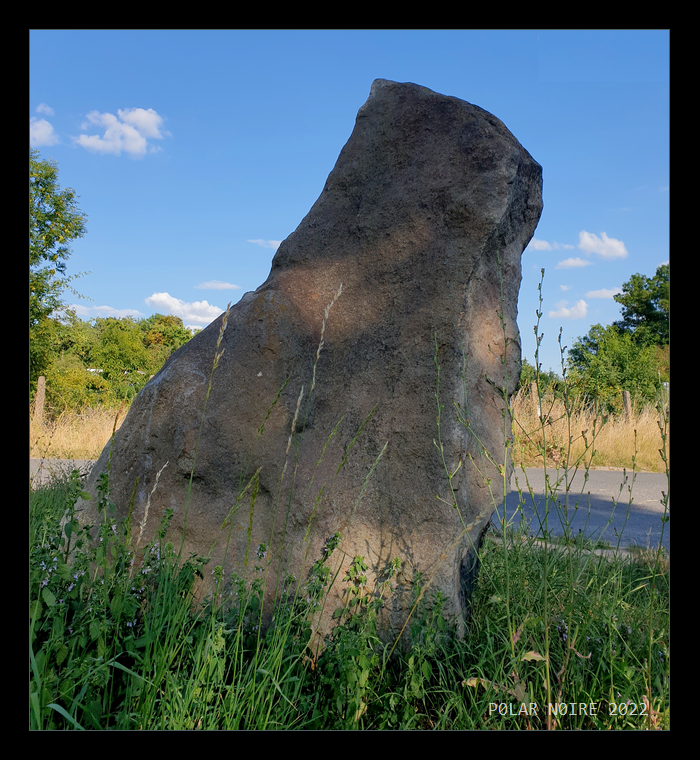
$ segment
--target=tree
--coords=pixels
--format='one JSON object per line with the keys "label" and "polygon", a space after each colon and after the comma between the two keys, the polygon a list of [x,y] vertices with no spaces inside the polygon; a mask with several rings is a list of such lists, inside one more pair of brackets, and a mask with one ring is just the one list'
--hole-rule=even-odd
{"label": "tree", "polygon": [[529,390],[531,383],[539,381],[539,392],[542,396],[551,391],[556,396],[562,393],[563,386],[563,382],[561,377],[552,371],[545,371],[541,370],[537,372],[535,367],[525,358],[522,358],[521,371],[518,386],[518,390],[524,389]]}
{"label": "tree", "polygon": [[51,360],[46,368],[48,407],[56,414],[68,409],[79,410],[101,406],[111,407],[126,399],[131,400],[161,368],[169,356],[192,337],[191,333],[182,323],[180,317],[156,315],[143,319],[109,317],[83,321],[71,309],[66,309],[59,319],[46,318],[40,324],[51,328]]}
{"label": "tree", "polygon": [[109,317],[95,319],[95,327],[98,339],[92,352],[91,359],[95,366],[101,370],[103,378],[110,383],[116,396],[120,398],[132,398],[147,383],[152,369],[149,354],[143,342],[143,333],[137,321],[130,317],[120,318]]}
{"label": "tree", "polygon": [[45,370],[50,355],[49,338],[52,331],[46,322],[54,312],[63,306],[61,295],[70,282],[80,275],[66,276],[66,263],[71,253],[69,242],[86,234],[86,217],[77,206],[77,195],[71,188],[61,189],[58,183],[58,167],[55,161],[40,159],[38,151],[30,149],[30,381],[35,385],[37,376]]}
{"label": "tree", "polygon": [[661,383],[669,380],[668,348],[670,307],[669,302],[670,264],[659,266],[653,278],[636,273],[623,286],[623,292],[613,298],[622,306],[622,319],[608,326],[594,325],[585,336],[576,340],[568,355],[569,377],[573,382],[574,389],[610,411],[617,411],[621,406],[622,391],[629,391],[638,402],[654,402]]}
{"label": "tree", "polygon": [[192,336],[191,331],[185,327],[181,318],[174,315],[155,314],[150,317],[140,320],[139,324],[144,332],[144,342],[147,348],[154,346],[163,346],[167,348],[169,354],[176,350],[190,340]]}
{"label": "tree", "polygon": [[622,320],[614,323],[621,331],[631,334],[639,346],[664,346],[669,344],[670,295],[670,264],[665,264],[658,267],[654,276],[650,278],[640,274],[634,274],[629,281],[623,284],[623,293],[614,296],[615,300],[622,305]]}
{"label": "tree", "polygon": [[573,391],[596,403],[608,412],[620,412],[622,405],[622,391],[629,391],[637,402],[654,402],[661,382],[669,378],[660,372],[660,359],[657,346],[637,344],[632,333],[620,330],[616,325],[603,326],[598,324],[592,327],[587,335],[576,340],[568,354],[569,376]]}

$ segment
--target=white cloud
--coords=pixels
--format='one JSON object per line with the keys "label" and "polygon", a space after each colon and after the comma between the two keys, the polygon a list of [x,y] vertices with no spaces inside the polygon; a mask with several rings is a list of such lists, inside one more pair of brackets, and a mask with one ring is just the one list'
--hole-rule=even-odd
{"label": "white cloud", "polygon": [[580,300],[571,308],[566,308],[567,301],[561,301],[555,305],[558,307],[557,311],[551,311],[547,314],[550,318],[565,319],[577,319],[584,318],[587,313],[587,305],[585,301]]}
{"label": "white cloud", "polygon": [[55,112],[51,107],[44,103],[42,103],[37,106],[36,111],[38,113],[44,113],[50,116],[53,116]]}
{"label": "white cloud", "polygon": [[242,287],[237,285],[229,283],[216,280],[210,280],[212,281],[205,282],[195,286],[194,285],[195,289],[202,289],[225,290],[234,290],[239,289]]}
{"label": "white cloud", "polygon": [[149,144],[148,139],[161,139],[166,136],[170,136],[169,132],[162,130],[163,118],[152,109],[131,108],[118,111],[118,116],[108,113],[91,112],[87,114],[87,121],[81,125],[81,130],[88,130],[93,125],[104,128],[104,134],[100,136],[83,134],[73,139],[75,143],[93,152],[118,155],[124,152],[135,158],[141,158],[148,152],[154,152],[161,149]]}
{"label": "white cloud", "polygon": [[549,243],[548,241],[540,240],[533,238],[528,245],[528,249],[541,250],[549,250],[572,249],[575,247],[569,244],[561,244],[555,241],[554,243]]}
{"label": "white cloud", "polygon": [[166,292],[162,293],[155,293],[144,300],[147,305],[162,314],[179,316],[185,322],[206,326],[219,316],[224,310],[216,306],[209,304],[206,300],[188,303],[172,296]]}
{"label": "white cloud", "polygon": [[47,121],[33,116],[30,120],[30,143],[31,147],[49,146],[59,142],[59,138],[55,133],[52,125]]}
{"label": "white cloud", "polygon": [[567,291],[567,290],[571,289],[572,286],[566,285],[560,285],[560,289],[563,291]]}
{"label": "white cloud", "polygon": [[170,136],[169,132],[161,130],[163,119],[154,109],[131,108],[131,109],[118,110],[118,115],[122,122],[129,124],[133,127],[142,135],[147,138],[152,138],[161,139],[165,136]]}
{"label": "white cloud", "polygon": [[595,253],[605,259],[610,260],[628,257],[628,252],[623,242],[613,238],[609,238],[605,232],[601,232],[601,237],[582,230],[579,234],[579,248],[586,253]]}
{"label": "white cloud", "polygon": [[73,311],[79,317],[83,319],[89,319],[96,316],[101,318],[112,317],[118,318],[129,317],[133,317],[138,318],[144,316],[143,313],[135,309],[119,309],[104,305],[102,306],[87,307],[80,304],[70,304],[66,310]]}
{"label": "white cloud", "polygon": [[75,312],[77,316],[82,317],[89,317],[90,313],[90,308],[79,304],[70,304],[67,308],[71,311]]}
{"label": "white cloud", "polygon": [[612,299],[616,295],[623,292],[620,288],[614,288],[610,289],[601,289],[587,292],[585,295],[590,298],[597,298]]}
{"label": "white cloud", "polygon": [[581,259],[577,257],[575,258],[571,258],[561,261],[556,265],[555,269],[562,269],[582,267],[588,266],[592,264],[592,262]]}
{"label": "white cloud", "polygon": [[132,309],[118,309],[107,306],[98,306],[90,308],[90,311],[97,312],[99,317],[114,317],[118,318],[129,317],[138,317],[143,315],[138,310]]}
{"label": "white cloud", "polygon": [[262,247],[269,248],[276,250],[280,245],[282,241],[273,240],[251,239],[246,242],[252,243],[258,245]]}

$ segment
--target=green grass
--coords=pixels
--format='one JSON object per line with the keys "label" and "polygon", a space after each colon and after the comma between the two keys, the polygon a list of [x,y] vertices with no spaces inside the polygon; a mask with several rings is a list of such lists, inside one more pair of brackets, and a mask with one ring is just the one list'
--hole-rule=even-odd
{"label": "green grass", "polygon": [[[262,613],[268,561],[266,546],[249,547],[257,578],[251,582],[226,577],[202,557],[184,558],[166,539],[170,513],[166,512],[155,539],[145,547],[131,531],[129,518],[122,526],[112,518],[108,478],[103,475],[97,493],[97,539],[74,518],[74,507],[83,490],[78,474],[30,490],[30,725],[32,729],[616,729],[665,729],[669,722],[669,561],[660,548],[633,554],[591,552],[590,541],[549,539],[546,520],[559,520],[557,492],[548,493],[544,531],[539,541],[503,522],[498,541],[488,533],[480,554],[481,567],[463,638],[443,614],[443,598],[431,590],[431,578],[414,577],[415,606],[401,642],[387,641],[378,633],[379,614],[394,577],[389,577],[377,588],[368,585],[365,558],[356,557],[345,577],[333,578],[329,562],[343,537],[334,533],[305,578],[286,581],[271,615]],[[320,650],[312,639],[312,623],[332,583],[343,584],[345,604],[335,612],[337,625]],[[581,455],[562,446],[560,470],[590,467],[595,444],[594,435]],[[195,584],[207,575],[213,592],[202,602],[196,602]],[[661,415],[662,457],[667,470],[667,416]],[[548,430],[542,422],[541,445],[546,451]],[[436,392],[438,421],[443,410]],[[217,364],[224,320],[213,368]]]}
{"label": "green grass", "polygon": [[[460,641],[441,613],[441,597],[426,594],[409,623],[411,647],[392,647],[377,636],[377,616],[382,597],[366,586],[361,557],[344,581],[348,600],[334,634],[319,657],[307,646],[311,633],[310,622],[330,583],[327,561],[335,548],[332,541],[302,587],[289,586],[267,627],[262,618],[264,551],[259,551],[260,581],[247,586],[240,580],[228,598],[216,594],[197,607],[192,591],[198,575],[221,572],[195,557],[178,566],[176,551],[160,537],[145,549],[145,564],[134,573],[128,531],[105,523],[100,544],[94,548],[72,519],[71,507],[81,490],[76,478],[32,491],[30,505],[31,559],[31,601],[30,726],[35,729],[272,728],[349,729],[529,729],[662,728],[668,725],[668,565],[660,555],[599,557],[580,547],[537,543],[507,530],[505,541],[486,540],[481,553],[481,569],[466,636]],[[567,715],[547,716],[549,704],[567,704]],[[521,703],[538,705],[536,714],[519,714]]]}

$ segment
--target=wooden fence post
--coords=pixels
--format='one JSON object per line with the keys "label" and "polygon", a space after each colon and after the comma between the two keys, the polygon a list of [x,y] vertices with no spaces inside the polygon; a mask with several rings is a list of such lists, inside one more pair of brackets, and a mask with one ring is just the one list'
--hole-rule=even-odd
{"label": "wooden fence post", "polygon": [[45,394],[45,376],[39,376],[37,384],[37,390],[35,398],[34,421],[35,425],[41,425],[43,421],[43,414]]}
{"label": "wooden fence post", "polygon": [[627,420],[631,419],[632,415],[632,409],[630,391],[622,391],[623,401],[623,414],[625,419]]}
{"label": "wooden fence post", "polygon": [[531,382],[530,387],[530,394],[534,404],[536,406],[538,418],[541,418],[541,409],[539,401],[538,393],[537,384],[536,382]]}

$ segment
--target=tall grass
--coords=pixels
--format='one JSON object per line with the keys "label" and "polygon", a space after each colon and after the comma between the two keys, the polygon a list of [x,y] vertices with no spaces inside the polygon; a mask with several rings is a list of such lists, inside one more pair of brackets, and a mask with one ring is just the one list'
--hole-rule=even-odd
{"label": "tall grass", "polygon": [[[112,434],[118,408],[99,407],[75,412],[66,411],[55,419],[36,423],[30,408],[30,457],[40,459],[75,459],[96,460],[109,441]],[[118,427],[125,415],[121,414]]]}
{"label": "tall grass", "polygon": [[[589,406],[567,410],[564,402],[549,392],[540,399],[532,396],[529,389],[523,389],[511,400],[511,409],[514,419],[514,435],[513,458],[515,464],[524,467],[543,467],[546,461],[548,466],[555,467],[562,462],[567,450],[572,461],[580,460],[586,453],[591,455],[590,467],[618,467],[650,472],[665,472],[665,465],[659,450],[661,443],[659,431],[659,410],[648,406],[634,409],[629,416],[623,415],[604,417]],[[595,440],[594,451],[589,445]]]}
{"label": "tall grass", "polygon": [[[570,427],[574,432],[572,454],[580,457],[595,432],[596,445],[591,467],[614,467],[632,469],[635,456],[637,471],[664,472],[665,466],[659,450],[660,440],[658,427],[659,415],[657,410],[649,406],[635,409],[629,417],[623,415],[604,417],[589,407],[574,409],[567,412],[562,401],[549,393],[542,398],[541,417],[538,411],[539,401],[531,397],[529,389],[523,389],[511,400],[511,410],[514,420],[514,443],[512,454],[514,464],[527,467],[540,467],[544,465],[542,421],[546,424],[547,440],[547,462],[549,466],[556,466],[568,441]],[[109,441],[118,409],[97,408],[76,412],[64,412],[57,420],[39,425],[30,423],[30,454],[31,458],[96,460]],[[121,414],[118,428],[126,414]]]}
{"label": "tall grass", "polygon": [[[500,510],[500,538],[488,535],[480,553],[481,566],[464,637],[442,613],[444,599],[431,589],[431,578],[416,575],[413,587],[416,603],[406,627],[411,645],[403,648],[379,636],[378,618],[400,560],[379,587],[368,583],[365,559],[356,556],[345,576],[336,578],[333,559],[343,535],[332,535],[304,578],[284,581],[268,625],[262,625],[268,563],[266,546],[249,547],[256,572],[252,582],[236,577],[225,587],[222,567],[210,568],[205,557],[182,558],[166,538],[171,513],[147,519],[161,519],[161,527],[148,546],[140,546],[142,531],[113,521],[107,475],[101,480],[97,496],[102,522],[96,544],[74,517],[73,508],[83,490],[78,474],[32,492],[30,503],[30,724],[32,728],[409,729],[652,729],[668,727],[669,633],[668,619],[669,561],[660,546],[644,555],[598,555],[576,541],[568,546],[535,539]],[[575,449],[581,419],[567,412],[565,428],[544,414],[519,427],[516,399],[513,456],[526,447],[546,468],[552,464],[551,448],[558,448],[557,469],[591,466],[601,436],[597,424],[583,435],[584,449]],[[313,647],[312,624],[328,598],[331,583],[342,588],[344,604],[334,613],[338,624],[321,649]],[[661,414],[655,432],[668,473],[668,418]],[[207,575],[214,591],[201,603],[195,602],[195,581]],[[545,523],[561,508],[554,486],[546,496]],[[494,508],[504,503],[506,477],[494,492]],[[504,452],[484,452],[506,473]]]}
{"label": "tall grass", "polygon": [[[261,625],[265,563],[264,550],[255,552],[261,580],[249,585],[238,579],[231,595],[214,593],[204,605],[194,605],[193,587],[197,578],[213,572],[217,591],[222,576],[196,557],[179,564],[174,547],[163,542],[168,515],[158,536],[144,551],[145,563],[134,573],[128,531],[107,523],[101,548],[89,550],[88,538],[68,519],[61,536],[60,515],[79,493],[80,483],[68,481],[32,494],[30,718],[31,728],[374,728],[531,729],[659,728],[668,725],[668,564],[657,554],[643,558],[601,557],[577,547],[543,546],[508,530],[504,541],[488,537],[481,552],[481,571],[473,600],[467,636],[457,640],[441,612],[441,596],[425,594],[410,622],[411,648],[393,650],[378,637],[376,623],[382,596],[367,586],[360,557],[344,579],[347,601],[336,630],[320,654],[309,648],[312,620],[331,583],[332,543],[318,560],[303,587],[286,589],[267,629]],[[422,595],[420,578],[413,593]]]}

